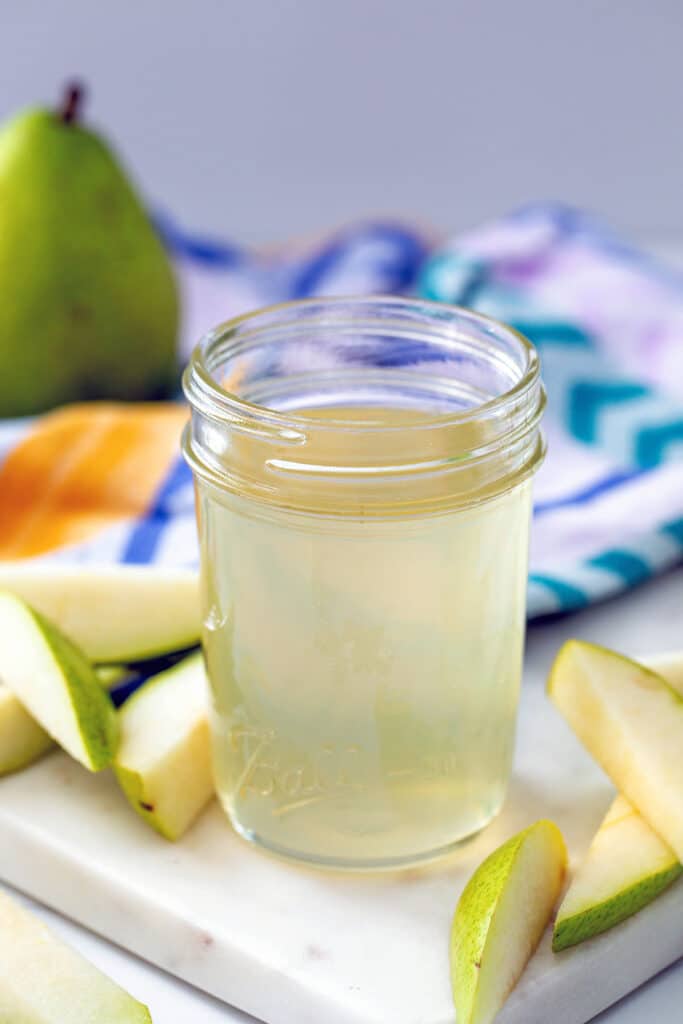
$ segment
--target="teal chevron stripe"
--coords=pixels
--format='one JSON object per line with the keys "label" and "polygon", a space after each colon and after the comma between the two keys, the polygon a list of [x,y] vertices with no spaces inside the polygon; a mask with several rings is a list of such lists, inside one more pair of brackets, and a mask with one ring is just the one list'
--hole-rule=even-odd
{"label": "teal chevron stripe", "polygon": [[597,429],[600,413],[607,407],[644,397],[651,393],[646,386],[631,382],[602,382],[578,381],[570,390],[568,406],[569,412],[569,429],[578,439],[587,443],[594,443],[597,438]]}
{"label": "teal chevron stripe", "polygon": [[510,322],[513,327],[540,348],[548,344],[559,344],[567,346],[587,348],[591,346],[591,339],[589,335],[575,325],[565,321],[523,320],[514,318]]}
{"label": "teal chevron stripe", "polygon": [[425,298],[434,301],[453,301],[463,272],[462,260],[458,255],[446,252],[438,254],[430,259],[420,275],[419,288],[419,294]]}
{"label": "teal chevron stripe", "polygon": [[645,533],[635,538],[629,549],[612,549],[582,561],[564,563],[559,576],[530,573],[529,578],[528,609],[530,618],[571,611],[616,595],[679,563],[683,554],[683,517],[679,517],[653,531]]}
{"label": "teal chevron stripe", "polygon": [[639,465],[646,467],[658,466],[664,460],[668,446],[673,443],[683,444],[683,419],[662,425],[644,428],[638,433],[635,443],[635,457]]}
{"label": "teal chevron stripe", "polygon": [[608,571],[622,578],[626,585],[634,586],[650,578],[652,574],[652,567],[640,557],[627,550],[614,548],[588,560],[588,564],[594,567]]}
{"label": "teal chevron stripe", "polygon": [[666,524],[662,531],[663,532],[671,536],[683,547],[683,517]]}
{"label": "teal chevron stripe", "polygon": [[558,602],[558,611],[563,611],[576,609],[586,606],[589,602],[589,597],[584,591],[562,579],[542,574],[533,574],[529,576],[529,581],[545,587],[553,593]]}

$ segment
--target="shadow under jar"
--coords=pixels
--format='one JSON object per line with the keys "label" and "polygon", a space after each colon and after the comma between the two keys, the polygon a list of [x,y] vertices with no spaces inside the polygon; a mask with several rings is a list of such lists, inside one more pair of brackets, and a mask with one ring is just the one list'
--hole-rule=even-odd
{"label": "shadow under jar", "polygon": [[184,436],[184,452],[195,474],[203,598],[204,646],[210,683],[213,755],[218,795],[235,829],[246,838],[280,854],[320,865],[353,868],[395,868],[439,855],[484,827],[502,806],[511,766],[523,648],[531,479],[544,454],[539,422],[544,404],[537,356],[531,344],[512,329],[463,309],[410,299],[374,297],[307,301],[281,305],[227,322],[208,334],[194,352],[184,380],[193,415]]}

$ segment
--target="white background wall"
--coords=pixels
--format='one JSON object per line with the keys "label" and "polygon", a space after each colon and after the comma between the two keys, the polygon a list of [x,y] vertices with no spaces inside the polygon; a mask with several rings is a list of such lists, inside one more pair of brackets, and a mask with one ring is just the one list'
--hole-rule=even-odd
{"label": "white background wall", "polygon": [[398,213],[423,219],[445,230],[462,227],[528,199],[558,197],[599,210],[629,234],[652,240],[683,235],[683,0],[292,0],[0,0],[0,117],[27,103],[52,101],[64,77],[79,72],[92,86],[89,116],[115,139],[149,197],[191,226],[238,239],[277,239],[322,228],[365,213]]}

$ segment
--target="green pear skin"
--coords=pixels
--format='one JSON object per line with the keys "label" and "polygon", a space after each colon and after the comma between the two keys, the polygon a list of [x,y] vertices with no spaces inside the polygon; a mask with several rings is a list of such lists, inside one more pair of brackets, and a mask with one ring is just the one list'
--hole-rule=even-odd
{"label": "green pear skin", "polygon": [[510,839],[490,855],[473,874],[463,891],[453,919],[450,950],[452,986],[458,1024],[491,1024],[518,980],[544,932],[560,894],[566,869],[567,855],[563,838],[556,825],[548,821],[539,821]]}
{"label": "green pear skin", "polygon": [[[0,680],[0,776],[24,769],[55,747],[55,742],[30,714],[11,690]],[[109,690],[126,679],[130,671],[126,666],[100,666],[94,670],[101,686]]]}
{"label": "green pear skin", "polygon": [[118,740],[118,721],[115,709],[90,663],[80,650],[51,623],[12,593],[0,591],[0,678],[42,728],[73,757],[90,770],[97,771],[111,763],[115,754]]}
{"label": "green pear skin", "polygon": [[152,1024],[149,1010],[76,952],[54,936],[41,921],[0,890],[0,1024],[127,1024]]}
{"label": "green pear skin", "polygon": [[[609,930],[648,905],[670,886],[682,874],[683,870],[671,848],[657,835],[624,796],[618,793],[595,835],[585,858],[578,868],[558,911],[553,934],[553,951],[559,952]],[[683,650],[639,658],[644,667],[657,672],[679,695],[683,696]]]}
{"label": "green pear skin", "polygon": [[0,417],[16,417],[31,414],[71,401],[101,398],[131,400],[167,396],[175,382],[178,303],[176,285],[168,257],[128,179],[102,138],[56,111],[32,109],[16,116],[0,129]]}
{"label": "green pear skin", "polygon": [[585,859],[576,873],[559,909],[554,927],[552,946],[556,953],[611,929],[649,904],[677,879],[683,870],[672,850],[653,831],[623,796],[618,794],[594,837]]}
{"label": "green pear skin", "polygon": [[615,652],[587,642],[572,640],[565,643],[557,655],[548,679],[548,694],[588,751],[612,780],[615,786],[638,811],[656,833],[671,847],[679,861],[683,859],[683,698],[659,674]]}

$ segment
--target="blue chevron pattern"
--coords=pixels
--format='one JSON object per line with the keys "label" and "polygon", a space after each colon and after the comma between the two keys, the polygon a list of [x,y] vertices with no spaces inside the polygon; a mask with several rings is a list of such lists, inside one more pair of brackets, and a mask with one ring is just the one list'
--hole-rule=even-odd
{"label": "blue chevron pattern", "polygon": [[588,560],[589,565],[609,571],[619,576],[630,586],[634,586],[648,579],[651,575],[650,566],[642,557],[627,549],[611,549]]}
{"label": "blue chevron pattern", "polygon": [[[578,443],[576,459],[581,445],[608,463],[609,468],[569,493],[560,489],[559,496],[536,503],[534,513],[548,535],[547,521],[581,522],[583,531],[603,541],[588,557],[564,560],[559,549],[546,571],[533,564],[529,582],[528,606],[530,617],[577,609],[636,585],[683,560],[683,412],[681,404],[636,377],[629,378],[609,359],[601,335],[569,314],[573,304],[580,306],[583,285],[561,291],[558,274],[554,284],[562,298],[556,310],[548,302],[545,272],[557,264],[570,276],[579,256],[553,261],[578,238],[599,265],[613,269],[628,266],[629,286],[638,289],[638,275],[678,296],[676,324],[683,309],[683,281],[616,239],[580,211],[536,204],[518,211],[504,221],[502,227],[483,231],[484,247],[446,248],[425,264],[420,281],[421,295],[445,302],[470,305],[513,326],[532,341],[540,352],[553,427]],[[668,502],[678,501],[678,509],[662,507],[660,518],[647,513],[654,525],[640,532],[627,532],[624,514],[619,511],[622,494],[655,495],[676,466],[680,464],[680,487],[667,484],[662,491]],[[593,509],[615,508],[615,529],[610,533],[605,513],[600,511],[592,524]],[[543,304],[529,297],[536,273],[542,281]],[[592,308],[588,322],[599,323]],[[636,523],[639,509],[637,501],[632,506]],[[620,351],[613,338],[610,352]],[[640,336],[643,353],[647,338]]]}
{"label": "blue chevron pattern", "polygon": [[524,335],[542,352],[550,345],[560,345],[587,349],[592,347],[592,342],[590,336],[578,326],[568,322],[546,319],[534,320],[530,319],[524,320],[512,319],[510,325]]}
{"label": "blue chevron pattern", "polygon": [[635,459],[638,464],[645,467],[655,466],[663,462],[670,448],[678,444],[683,452],[683,419],[658,426],[643,428],[637,435],[635,446]]}
{"label": "blue chevron pattern", "polygon": [[[577,610],[586,606],[590,603],[589,595],[585,590],[564,578],[538,573],[531,573],[529,577],[529,588],[530,594],[527,604],[538,609],[536,614],[541,615],[560,611],[564,612]],[[534,600],[534,594],[540,591],[546,591],[551,600],[549,605],[542,597],[538,600]]]}
{"label": "blue chevron pattern", "polygon": [[599,436],[598,429],[601,415],[612,406],[645,397],[650,393],[648,388],[638,383],[615,381],[594,381],[580,380],[570,385],[569,410],[569,429],[576,438],[587,443],[595,443]]}
{"label": "blue chevron pattern", "polygon": [[628,544],[618,549],[612,549],[587,559],[574,562],[559,562],[552,573],[532,572],[529,577],[528,600],[528,613],[530,618],[577,610],[591,603],[612,597],[680,563],[683,558],[683,517],[667,522],[658,530],[635,535]]}
{"label": "blue chevron pattern", "polygon": [[683,517],[682,517],[665,525],[663,532],[669,535],[677,541],[683,550]]}

